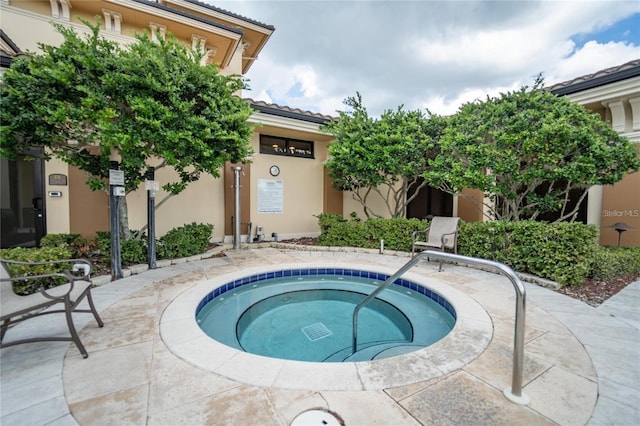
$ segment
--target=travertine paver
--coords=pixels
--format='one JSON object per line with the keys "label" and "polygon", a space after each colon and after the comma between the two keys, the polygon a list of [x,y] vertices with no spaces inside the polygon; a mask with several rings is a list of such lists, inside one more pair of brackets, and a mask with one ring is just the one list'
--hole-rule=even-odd
{"label": "travertine paver", "polygon": [[[163,333],[180,333],[180,319],[165,324],[163,332],[159,331],[159,320],[166,307],[175,297],[202,280],[260,263],[293,264],[326,259],[311,252],[298,255],[266,249],[255,252],[233,253],[228,265],[203,268],[141,289],[105,311],[102,317],[111,329],[85,328],[81,333],[92,356],[85,361],[70,349],[64,368],[65,390],[71,411],[81,424],[119,423],[159,425],[174,424],[246,424],[251,421],[266,424],[288,424],[298,413],[311,408],[333,409],[349,424],[512,424],[514,418],[521,424],[544,424],[572,417],[578,411],[587,418],[596,400],[596,388],[592,368],[579,342],[563,327],[540,310],[535,311],[538,322],[531,321],[527,328],[527,344],[533,348],[525,363],[524,380],[533,402],[528,408],[506,401],[501,392],[511,381],[512,349],[508,341],[513,332],[513,302],[508,284],[501,283],[492,288],[495,277],[482,272],[474,275],[485,278],[475,283],[468,270],[448,266],[446,273],[438,274],[436,264],[421,265],[418,272],[460,288],[485,304],[484,308],[493,316],[496,337],[479,357],[462,362],[453,373],[443,376],[434,365],[432,375],[424,374],[425,368],[440,361],[418,356],[401,372],[392,358],[376,362],[376,372],[361,370],[367,363],[341,365],[348,370],[332,368],[342,376],[350,371],[361,376],[390,383],[412,382],[412,364],[425,376],[422,382],[380,390],[330,390],[331,378],[306,374],[306,363],[285,364],[275,359],[270,368],[252,369],[251,357],[238,354],[222,359],[216,373],[196,368],[169,351],[162,339]],[[565,405],[551,406],[549,414],[533,409],[539,405],[546,406],[543,395],[554,395],[536,382],[543,379],[546,385],[556,376],[571,383],[580,382],[582,391]],[[238,377],[239,369],[253,385],[225,377],[225,369]],[[186,335],[184,348],[191,355],[198,349]],[[578,361],[573,369],[583,373],[584,378],[566,368],[571,357]],[[358,265],[373,261],[371,254],[356,256]],[[389,266],[396,267],[405,261],[398,258],[385,261]],[[546,348],[560,341],[566,351]],[[92,375],[92,381],[80,379]]]}
{"label": "travertine paver", "polygon": [[504,398],[501,391],[464,372],[457,372],[446,377],[434,384],[400,401],[401,405],[421,423],[431,425],[550,425],[554,423],[529,408],[511,403]]}
{"label": "travertine paver", "polygon": [[[80,357],[76,348],[65,342],[37,343],[2,349],[1,368],[2,425],[130,424],[153,425],[180,424],[288,424],[301,412],[315,407],[336,410],[348,424],[569,424],[640,424],[639,356],[640,342],[633,309],[620,312],[631,317],[622,324],[615,316],[617,306],[631,306],[616,299],[601,310],[534,286],[528,286],[524,392],[532,399],[526,408],[507,401],[501,391],[510,381],[513,308],[512,288],[492,275],[447,264],[443,273],[437,273],[437,264],[422,263],[413,270],[449,284],[479,301],[493,318],[494,336],[486,351],[475,359],[464,360],[453,373],[407,385],[372,391],[320,391],[249,385],[198,369],[176,356],[165,347],[158,325],[166,305],[197,281],[261,264],[285,264],[331,260],[377,264],[398,269],[408,258],[354,252],[328,251],[289,252],[271,249],[231,252],[229,257],[186,263],[144,273],[95,289],[96,301],[106,325],[101,330],[81,315],[82,337],[91,355],[86,361]],[[304,367],[294,372],[280,371],[275,375],[288,383],[315,379],[304,375]],[[29,320],[17,329],[26,335],[37,332],[50,318]],[[45,325],[65,332],[64,320]],[[591,417],[598,391],[600,396]]]}

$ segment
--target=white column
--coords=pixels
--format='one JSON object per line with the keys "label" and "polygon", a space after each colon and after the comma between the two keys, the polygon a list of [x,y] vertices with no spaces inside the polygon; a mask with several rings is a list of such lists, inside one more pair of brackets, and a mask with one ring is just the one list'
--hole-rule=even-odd
{"label": "white column", "polygon": [[601,224],[602,211],[602,207],[603,187],[600,185],[594,185],[588,190],[587,213],[587,224],[591,224],[596,225],[599,229]]}
{"label": "white column", "polygon": [[612,128],[619,133],[624,132],[625,128],[625,115],[624,106],[622,101],[612,101],[614,102],[609,102],[605,105],[611,110],[612,124]]}
{"label": "white column", "polygon": [[640,130],[640,97],[629,98],[629,103],[631,107],[632,115],[632,131],[636,131]]}
{"label": "white column", "polygon": [[104,18],[105,30],[108,31],[112,31],[112,25],[111,12],[105,9],[102,9],[103,14]]}

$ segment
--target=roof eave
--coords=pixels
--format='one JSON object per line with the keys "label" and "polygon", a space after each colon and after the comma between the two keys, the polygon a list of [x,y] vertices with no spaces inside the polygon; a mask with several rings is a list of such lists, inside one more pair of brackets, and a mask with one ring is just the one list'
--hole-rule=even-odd
{"label": "roof eave", "polygon": [[640,65],[625,69],[612,73],[560,87],[553,89],[552,87],[551,92],[560,96],[568,95],[584,91],[590,89],[598,87],[639,76],[640,76]]}

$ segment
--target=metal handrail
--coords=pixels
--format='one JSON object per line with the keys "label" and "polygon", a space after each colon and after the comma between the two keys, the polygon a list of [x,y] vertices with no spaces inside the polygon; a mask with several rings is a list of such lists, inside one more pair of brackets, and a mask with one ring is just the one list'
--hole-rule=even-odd
{"label": "metal handrail", "polygon": [[512,379],[512,385],[504,389],[503,393],[507,399],[518,404],[525,405],[529,403],[529,398],[522,393],[524,348],[525,313],[526,305],[526,291],[522,282],[511,268],[501,263],[484,259],[469,257],[451,253],[431,250],[425,250],[412,258],[394,274],[382,283],[377,288],[355,307],[353,314],[353,328],[352,353],[357,352],[357,317],[360,309],[397,279],[423,259],[431,259],[446,260],[473,266],[481,266],[490,268],[508,278],[511,282],[516,293],[513,360]]}

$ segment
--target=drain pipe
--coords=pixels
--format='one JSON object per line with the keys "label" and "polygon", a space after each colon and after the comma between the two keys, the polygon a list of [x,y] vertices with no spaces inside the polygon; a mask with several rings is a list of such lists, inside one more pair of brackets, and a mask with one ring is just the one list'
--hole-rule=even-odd
{"label": "drain pipe", "polygon": [[241,247],[241,233],[240,228],[241,222],[240,207],[240,174],[243,169],[241,166],[234,166],[230,169],[232,169],[234,173],[234,218],[235,216],[234,225],[233,248],[238,251]]}

